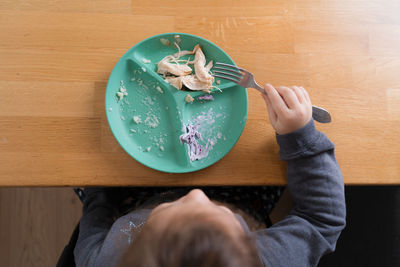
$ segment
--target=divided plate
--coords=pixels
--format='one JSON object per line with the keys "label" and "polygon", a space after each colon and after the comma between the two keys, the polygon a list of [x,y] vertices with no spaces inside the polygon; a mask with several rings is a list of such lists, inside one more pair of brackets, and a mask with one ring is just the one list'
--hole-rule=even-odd
{"label": "divided plate", "polygon": [[[177,52],[177,48],[173,44],[175,35],[180,35],[181,42],[180,46],[181,50],[192,50],[196,44],[200,44],[208,63],[210,60],[227,63],[234,64],[231,58],[220,48],[211,42],[198,36],[181,33],[167,33],[148,38],[135,45],[124,54],[117,63],[110,76],[107,86],[105,98],[105,105],[108,122],[115,137],[124,150],[136,160],[144,165],[159,171],[174,173],[182,173],[196,171],[207,167],[217,162],[231,150],[239,138],[243,130],[247,119],[248,101],[246,89],[231,82],[221,80],[220,85],[214,84],[222,90],[213,89],[211,93],[215,101],[202,101],[196,100],[192,103],[185,103],[185,98],[188,93],[194,98],[208,93],[196,91],[181,91],[166,83],[160,75],[156,73],[158,62],[167,55]],[[181,144],[179,138],[187,124],[193,121],[202,115],[203,121],[200,131],[204,140],[199,142],[204,146],[209,139],[214,145],[206,158],[190,162],[187,144]],[[121,100],[116,96],[122,85],[126,89],[128,94]],[[161,43],[160,38],[168,39],[172,45],[167,46]],[[134,123],[133,116],[140,119],[142,123]],[[143,62],[150,59],[151,63]],[[156,88],[161,88],[163,94]],[[195,55],[190,55],[192,60]]]}

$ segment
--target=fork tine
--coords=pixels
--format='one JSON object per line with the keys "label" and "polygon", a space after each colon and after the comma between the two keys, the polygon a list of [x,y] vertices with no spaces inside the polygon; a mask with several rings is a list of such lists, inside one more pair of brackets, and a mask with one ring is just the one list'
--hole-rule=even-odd
{"label": "fork tine", "polygon": [[235,75],[232,73],[230,73],[222,71],[215,70],[214,73],[222,74],[223,75],[233,78],[240,80],[242,77],[242,76]]}
{"label": "fork tine", "polygon": [[231,81],[235,83],[237,83],[240,81],[231,78],[222,76],[220,75],[214,75],[216,74],[212,75],[217,78],[218,78]]}
{"label": "fork tine", "polygon": [[244,71],[243,69],[234,65],[224,63],[218,62],[216,62],[215,65],[219,65],[231,68],[242,71]]}
{"label": "fork tine", "polygon": [[214,69],[219,70],[229,71],[230,72],[241,76],[242,74],[239,70],[228,68],[216,66],[216,67],[213,68],[214,71]]}

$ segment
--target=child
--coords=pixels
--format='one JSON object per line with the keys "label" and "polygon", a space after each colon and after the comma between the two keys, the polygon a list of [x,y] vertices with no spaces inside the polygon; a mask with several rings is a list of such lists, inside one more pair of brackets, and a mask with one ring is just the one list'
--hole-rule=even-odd
{"label": "child", "polygon": [[[87,197],[84,204],[79,236],[74,252],[76,266],[141,266],[145,267],[206,266],[316,266],[323,255],[334,251],[337,239],[345,225],[345,212],[344,189],[341,173],[334,155],[334,146],[324,134],[316,130],[312,118],[312,105],[308,94],[303,87],[274,87],[267,84],[262,95],[266,103],[270,121],[277,134],[276,138],[280,148],[279,157],[287,163],[287,177],[288,187],[296,204],[292,211],[284,219],[268,228],[251,231],[242,216],[238,215],[234,207],[227,208],[224,204],[212,202],[202,190],[196,189],[173,201],[163,194],[156,195],[156,202],[143,203],[125,215],[117,218],[115,198],[111,203],[110,191],[92,188],[86,189]],[[153,208],[148,208],[155,204],[162,203]]]}

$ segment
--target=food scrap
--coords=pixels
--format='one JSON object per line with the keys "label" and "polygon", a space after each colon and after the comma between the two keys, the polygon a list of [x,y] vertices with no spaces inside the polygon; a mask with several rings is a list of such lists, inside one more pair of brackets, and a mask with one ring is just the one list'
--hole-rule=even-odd
{"label": "food scrap", "polygon": [[147,58],[142,58],[142,62],[145,64],[147,64],[151,63],[151,60],[145,59]]}
{"label": "food scrap", "polygon": [[213,101],[214,99],[215,98],[211,95],[200,95],[202,96],[198,96],[197,99],[198,100],[202,100]]}
{"label": "food scrap", "polygon": [[175,35],[174,38],[175,39],[177,44],[179,45],[181,42],[181,40],[180,35]]}
{"label": "food scrap", "polygon": [[118,92],[116,93],[119,98],[118,101],[120,101],[125,97],[123,96],[127,96],[128,95],[127,90],[124,85],[124,82],[122,81],[120,81],[120,87]]}
{"label": "food scrap", "polygon": [[[189,75],[192,71],[192,69],[187,65],[189,64],[180,64],[178,63],[183,61],[178,59],[180,58],[180,57],[185,55],[192,54],[194,53],[191,51],[180,51],[172,55],[169,55],[165,57],[158,63],[157,68],[158,66],[157,73],[165,75],[165,76],[169,74],[172,75],[180,77],[181,76]],[[188,61],[183,60],[186,62]]]}
{"label": "food scrap", "polygon": [[155,128],[159,125],[160,121],[159,123],[159,118],[155,115],[150,112],[149,113],[148,111],[147,116],[144,122],[146,126],[148,126],[150,128]]}
{"label": "food scrap", "polygon": [[133,116],[133,121],[137,124],[143,123],[142,122],[140,114],[139,116]]}
{"label": "food scrap", "polygon": [[190,94],[187,94],[185,98],[185,100],[187,103],[191,103],[195,100],[194,99]]}
{"label": "food scrap", "polygon": [[[179,90],[181,90],[184,86],[190,90],[210,92],[213,87],[214,77],[209,73],[213,65],[213,61],[210,61],[207,65],[205,55],[198,44],[194,47],[193,51],[181,50],[178,44],[174,42],[175,46],[178,48],[178,52],[172,55],[169,55],[163,58],[157,65],[157,73],[162,74],[166,82],[170,84]],[[194,53],[195,57],[193,61],[180,59],[182,56],[189,55],[193,55]],[[194,73],[192,73],[192,68],[188,65],[193,65]]]}
{"label": "food scrap", "polygon": [[168,39],[162,38],[161,37],[160,41],[163,45],[168,46],[170,45],[170,41]]}
{"label": "food scrap", "polygon": [[157,86],[156,89],[158,92],[162,94],[163,93],[164,93],[161,87],[159,86]]}

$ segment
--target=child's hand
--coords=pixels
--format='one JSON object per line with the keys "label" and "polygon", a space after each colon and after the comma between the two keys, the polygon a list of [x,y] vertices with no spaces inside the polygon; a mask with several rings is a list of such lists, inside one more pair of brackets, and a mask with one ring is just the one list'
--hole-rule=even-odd
{"label": "child's hand", "polygon": [[308,94],[304,88],[295,86],[291,87],[279,87],[275,89],[272,85],[268,84],[264,86],[265,91],[262,95],[266,103],[270,121],[276,132],[281,135],[293,132],[305,126],[310,120],[312,116],[312,105]]}

